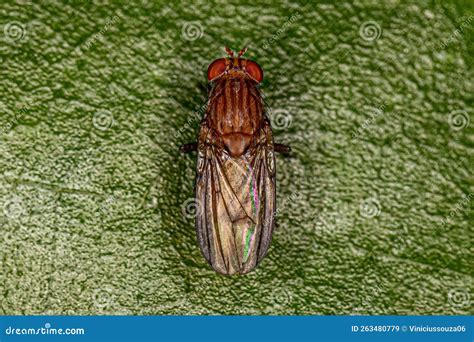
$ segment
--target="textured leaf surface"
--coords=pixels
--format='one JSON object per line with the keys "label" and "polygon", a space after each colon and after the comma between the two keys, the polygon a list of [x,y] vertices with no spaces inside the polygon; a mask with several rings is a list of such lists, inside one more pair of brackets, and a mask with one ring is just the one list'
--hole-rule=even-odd
{"label": "textured leaf surface", "polygon": [[[44,1],[39,4],[4,2],[0,5],[0,129],[0,314],[344,314],[473,314],[473,226],[472,204],[473,126],[472,119],[474,10],[471,2],[345,2],[303,5],[296,2],[274,2],[265,4],[213,2],[170,4],[150,1],[97,3]],[[248,44],[248,57],[258,61],[266,73],[262,88],[271,111],[276,141],[293,145],[292,157],[277,157],[278,227],[269,253],[256,271],[245,276],[225,277],[212,272],[198,249],[191,212],[196,155],[179,155],[177,146],[196,139],[205,95],[206,66],[214,59],[223,56],[224,44],[237,50]]]}

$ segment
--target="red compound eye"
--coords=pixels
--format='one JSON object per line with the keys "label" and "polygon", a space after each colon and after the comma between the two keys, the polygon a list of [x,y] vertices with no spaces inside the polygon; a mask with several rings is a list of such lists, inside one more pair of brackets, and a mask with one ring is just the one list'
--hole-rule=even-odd
{"label": "red compound eye", "polygon": [[225,58],[221,58],[214,61],[209,65],[207,73],[208,79],[210,81],[221,75],[226,69],[226,60]]}
{"label": "red compound eye", "polygon": [[247,60],[245,68],[245,71],[254,79],[259,83],[263,80],[263,71],[259,65],[255,62],[253,61]]}

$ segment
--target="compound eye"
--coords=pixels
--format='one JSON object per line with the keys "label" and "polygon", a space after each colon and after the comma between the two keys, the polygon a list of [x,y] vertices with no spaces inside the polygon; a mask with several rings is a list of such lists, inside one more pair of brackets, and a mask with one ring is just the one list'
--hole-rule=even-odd
{"label": "compound eye", "polygon": [[259,83],[263,80],[263,71],[261,67],[255,62],[253,61],[247,60],[245,68],[245,71],[255,80]]}
{"label": "compound eye", "polygon": [[214,61],[209,65],[207,73],[208,80],[211,81],[219,76],[225,72],[226,68],[226,60],[225,58],[221,58]]}

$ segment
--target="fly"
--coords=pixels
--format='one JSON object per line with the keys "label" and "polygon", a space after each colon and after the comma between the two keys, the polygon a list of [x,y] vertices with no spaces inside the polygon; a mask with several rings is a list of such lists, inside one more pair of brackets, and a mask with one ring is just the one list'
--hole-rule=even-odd
{"label": "fly", "polygon": [[264,107],[259,85],[263,78],[263,70],[256,62],[241,57],[248,49],[242,49],[235,57],[233,51],[226,47],[225,49],[229,57],[215,60],[208,66],[207,75],[210,87],[206,112],[200,124],[200,131],[197,143],[191,143],[180,146],[182,152],[197,151],[196,201],[199,209],[196,218],[196,231],[200,248],[205,258],[216,272],[227,275],[248,273],[254,269],[267,254],[275,226],[276,200],[276,173],[274,152],[290,153],[290,146],[274,143],[270,122]]}

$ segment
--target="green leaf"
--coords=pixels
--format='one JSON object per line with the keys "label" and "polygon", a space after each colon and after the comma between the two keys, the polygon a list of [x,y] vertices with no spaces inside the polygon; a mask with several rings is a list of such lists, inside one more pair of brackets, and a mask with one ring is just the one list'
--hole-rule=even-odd
{"label": "green leaf", "polygon": [[[0,282],[1,314],[473,314],[473,180],[471,171],[473,163],[473,54],[474,10],[471,1],[359,2],[342,1],[332,4],[273,2],[267,4],[208,2],[174,4],[166,2],[101,3],[80,1],[72,2],[12,3],[0,5],[1,44],[0,51],[0,174]],[[214,59],[225,56],[224,45],[236,50],[248,45],[247,57],[258,62],[266,72],[262,86],[277,142],[292,144],[291,157],[277,156],[278,224],[269,254],[255,271],[245,276],[224,277],[212,272],[200,253],[195,236],[193,214],[185,209],[192,202],[196,156],[179,154],[179,144],[195,141],[206,101],[206,68]]]}

